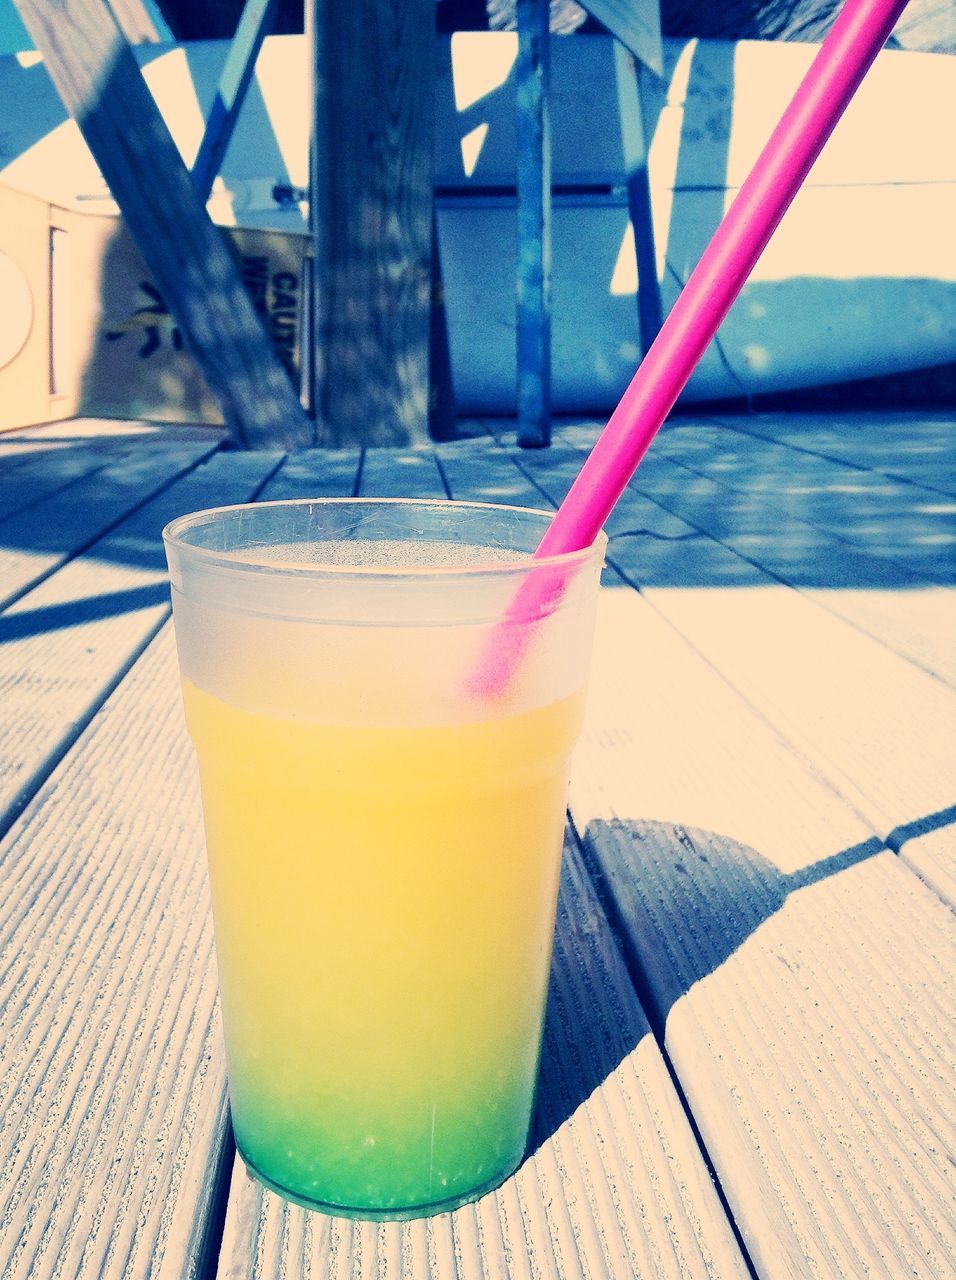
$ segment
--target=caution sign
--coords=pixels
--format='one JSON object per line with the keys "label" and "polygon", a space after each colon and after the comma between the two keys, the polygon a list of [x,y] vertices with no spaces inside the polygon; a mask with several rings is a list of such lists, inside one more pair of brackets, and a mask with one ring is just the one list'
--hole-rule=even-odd
{"label": "caution sign", "polygon": [[[74,249],[78,269],[87,281],[100,280],[95,296],[89,295],[80,310],[95,317],[95,325],[85,337],[86,355],[81,359],[79,409],[82,415],[220,423],[220,412],[162,296],[125,228],[115,219],[83,217],[70,229],[79,234]],[[308,236],[255,229],[231,228],[223,230],[234,243],[240,274],[280,360],[298,390],[301,382],[302,333],[304,312],[304,266],[311,245]]]}
{"label": "caution sign", "polygon": [[289,263],[277,270],[276,254],[245,252],[240,257],[242,278],[256,309],[262,316],[277,356],[295,381],[300,377],[303,304],[302,264],[297,262],[292,270]]}

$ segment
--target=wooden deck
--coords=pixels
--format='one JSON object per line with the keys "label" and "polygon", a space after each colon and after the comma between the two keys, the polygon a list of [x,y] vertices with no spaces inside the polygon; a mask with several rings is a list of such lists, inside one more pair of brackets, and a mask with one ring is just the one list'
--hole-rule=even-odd
{"label": "wooden deck", "polygon": [[540,1094],[530,1154],[515,1177],[476,1205],[426,1221],[375,1226],[309,1214],[260,1189],[236,1162],[229,1132],[198,794],[180,710],[160,529],[172,516],[208,505],[293,495],[447,495],[540,506],[560,500],[597,428],[561,425],[550,451],[520,452],[507,431],[413,452],[254,454],[221,451],[216,431],[77,423],[0,437],[0,1221],[0,1273],[5,1280],[89,1277],[533,1280],[707,1277],[948,1277],[954,1275],[952,909],[956,899],[955,430],[945,414],[677,419],[660,437],[612,520],[586,731],[576,756]]}

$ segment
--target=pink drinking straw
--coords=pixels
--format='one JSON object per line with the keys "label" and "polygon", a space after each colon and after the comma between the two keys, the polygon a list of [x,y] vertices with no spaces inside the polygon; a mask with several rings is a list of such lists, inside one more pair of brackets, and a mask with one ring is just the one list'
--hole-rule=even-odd
{"label": "pink drinking straw", "polygon": [[[615,505],[839,119],[904,8],[908,0],[847,0],[794,96],[701,257],[534,553],[535,560],[589,547]],[[528,575],[495,629],[470,681],[471,692],[486,696],[499,695],[508,683],[529,639],[529,627],[515,625],[544,617],[565,587],[570,570],[544,567]]]}

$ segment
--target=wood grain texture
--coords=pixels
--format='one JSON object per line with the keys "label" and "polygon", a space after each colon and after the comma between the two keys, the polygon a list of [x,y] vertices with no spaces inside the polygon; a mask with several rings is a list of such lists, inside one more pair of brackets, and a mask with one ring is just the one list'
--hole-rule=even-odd
{"label": "wood grain texture", "polygon": [[370,449],[364,453],[358,493],[363,497],[404,498],[432,498],[443,499],[448,496],[434,453],[430,450]]}
{"label": "wood grain texture", "polygon": [[[678,457],[683,464],[736,492],[775,502],[780,517],[811,524],[830,533],[837,541],[897,568],[917,582],[952,582],[956,576],[956,540],[952,528],[952,512],[919,483],[919,467],[913,478],[894,477],[867,465],[868,443],[860,443],[858,461],[841,463],[792,444],[772,442],[740,432],[728,432],[717,426],[675,427],[661,436],[655,453]],[[914,445],[922,434],[919,420],[913,423]],[[935,448],[936,428],[928,433],[927,448]],[[635,480],[642,481],[644,468]]]}
{"label": "wood grain texture", "polygon": [[270,477],[259,496],[263,500],[279,500],[315,498],[345,498],[353,496],[357,486],[362,456],[360,450],[338,450],[325,449],[306,451],[287,457],[281,468]]}
{"label": "wood grain texture", "polygon": [[[956,704],[951,690],[844,623],[795,595],[767,585],[735,593],[732,602],[653,588],[646,594],[682,634],[686,635],[750,703],[862,813],[885,839],[899,827],[920,821],[949,807],[952,799],[952,749],[956,739]],[[950,858],[955,855],[950,827]]]}
{"label": "wood grain texture", "polygon": [[952,411],[921,409],[918,414],[901,414],[892,410],[848,414],[836,412],[809,414],[803,413],[757,414],[729,419],[719,415],[716,420],[723,426],[746,435],[788,444],[795,449],[945,493],[956,494],[956,441],[952,433]]}
{"label": "wood grain texture", "polygon": [[310,0],[316,57],[313,180],[317,342],[314,398],[320,442],[331,445],[401,445],[428,440],[429,336],[431,293],[432,152],[434,0],[359,0],[346,6],[330,0]]}
{"label": "wood grain texture", "polygon": [[254,1182],[237,1163],[232,1185],[219,1270],[221,1280],[264,1278],[363,1280],[542,1280],[561,1277],[571,1280],[641,1277],[744,1277],[747,1272],[676,1095],[575,848],[566,848],[538,1104],[531,1153],[512,1180],[474,1205],[414,1223],[370,1224],[312,1214],[286,1203]]}
{"label": "wood grain texture", "polygon": [[[956,808],[952,807],[930,817],[930,821],[924,824],[927,830],[920,832],[918,827],[912,835],[905,830],[893,835],[888,842],[897,851],[904,862],[952,908],[956,911],[956,858],[953,851],[952,825],[956,818]],[[941,825],[935,826],[937,820]]]}
{"label": "wood grain texture", "polygon": [[52,492],[27,508],[0,521],[0,607],[20,595],[93,542],[128,513],[212,451],[215,446],[205,443],[197,445],[174,445],[163,449],[120,454],[119,459],[81,478],[67,489]]}
{"label": "wood grain texture", "polygon": [[[639,492],[637,476],[606,526],[611,537],[607,560],[683,635],[796,751],[811,763],[883,839],[946,810],[952,803],[952,754],[956,741],[956,697],[950,689],[882,644],[786,586],[759,567],[647,499]],[[554,502],[560,500],[580,466],[580,455],[555,449],[545,461],[522,452],[520,465],[536,478]],[[932,860],[942,859],[933,875],[949,879],[956,850],[953,824],[949,824]]]}
{"label": "wood grain texture", "polygon": [[[610,523],[610,563],[620,563],[654,608],[628,589],[605,591],[588,725],[572,781],[572,814],[629,950],[633,972],[656,1020],[760,1276],[948,1275],[956,1246],[951,1226],[952,1183],[942,1135],[952,1127],[950,1076],[954,1031],[946,1006],[953,977],[951,916],[873,832],[881,804],[888,837],[884,774],[898,770],[892,800],[917,809],[943,781],[946,736],[924,745],[883,733],[892,762],[882,764],[875,752],[862,771],[869,807],[847,803],[836,790],[850,790],[852,715],[843,703],[846,774],[835,775],[830,739],[841,721],[818,695],[808,710],[806,680],[786,699],[790,714],[816,726],[814,749],[794,752],[773,711],[780,686],[799,679],[800,661],[778,668],[775,660],[787,627],[751,647],[752,601],[795,593],[757,583],[766,576],[637,494],[624,500]],[[889,705],[932,716],[940,687],[905,661],[858,634],[804,602],[800,644],[820,646],[816,661],[800,659],[834,698],[825,657],[835,660],[861,711],[881,697],[861,733],[862,742]],[[558,500],[580,462],[553,449],[548,459],[521,454],[521,469]],[[727,644],[715,644],[713,604],[728,600]],[[731,682],[722,677],[733,642],[748,650]],[[759,696],[742,684],[762,655],[766,674]],[[707,622],[688,629],[689,604],[707,597]],[[921,688],[917,708],[912,710],[913,679]]]}
{"label": "wood grain texture", "polygon": [[172,631],[168,628],[115,693],[65,764],[41,791],[3,842],[4,889],[0,933],[0,1038],[4,1053],[0,1123],[0,1270],[4,1277],[166,1277],[184,1280],[202,1273],[206,1220],[216,1191],[217,1172],[227,1154],[225,1092],[198,792],[182,723]]}
{"label": "wood grain texture", "polygon": [[[941,681],[869,633],[787,586],[756,562],[773,554],[769,539],[734,550],[735,517],[718,510],[723,497],[752,537],[775,499],[707,470],[688,427],[686,457],[674,451],[614,513],[585,734],[576,756],[542,1077],[530,1156],[514,1179],[476,1205],[424,1222],[376,1226],[310,1215],[259,1189],[234,1162],[228,1132],[196,786],[179,715],[172,636],[161,624],[168,611],[158,528],[179,511],[252,496],[441,495],[544,507],[564,493],[594,426],[558,430],[559,445],[542,454],[516,450],[512,433],[421,450],[320,451],[290,458],[221,452],[144,502],[135,486],[119,491],[136,510],[54,571],[0,614],[0,755],[7,769],[32,751],[33,773],[12,783],[21,810],[0,845],[0,1273],[5,1277],[233,1277],[467,1280],[588,1280],[749,1274],[699,1150],[703,1142],[760,1280],[914,1275],[942,1280],[956,1267],[951,1161],[953,921],[940,898],[955,898],[948,692]],[[873,475],[895,475],[916,502],[945,498],[943,421],[920,437],[910,416],[870,438]],[[860,426],[833,429],[759,420],[758,453],[748,455],[751,420],[733,420],[735,461],[813,453],[837,475],[854,466],[834,453]],[[34,438],[52,460],[71,437],[61,429]],[[765,474],[783,486],[799,471],[776,462]],[[693,1134],[669,1073],[673,1070],[697,1127]],[[216,1198],[229,1198],[221,1252]],[[103,460],[129,443],[119,425]],[[143,441],[143,462],[171,456]],[[914,466],[898,464],[905,431]],[[836,533],[806,543],[814,557]]]}
{"label": "wood grain texture", "polygon": [[[748,491],[716,482],[683,461],[687,449],[676,437],[680,433],[670,432],[653,458],[648,459],[633,483],[636,490],[771,574],[951,686],[956,686],[956,596],[951,587],[937,584],[951,572],[931,540],[939,533],[946,537],[945,512],[936,513],[934,531],[932,513],[923,513],[922,521],[912,519],[912,507],[946,505],[909,500],[897,513],[874,510],[866,519],[880,531],[880,550],[866,549],[789,511],[777,488],[768,485]],[[835,477],[827,483],[835,489],[848,487]]]}
{"label": "wood grain texture", "polygon": [[17,8],[66,107],[77,124],[170,311],[220,407],[229,430],[241,445],[260,447],[295,447],[311,443],[313,432],[290,381],[275,354],[241,280],[237,265],[220,231],[211,222],[156,105],[105,0],[64,0],[53,8],[33,0],[15,0]]}
{"label": "wood grain texture", "polygon": [[[0,614],[0,697],[4,709],[0,724],[0,832],[4,829],[74,740],[171,611],[161,533],[164,524],[179,515],[213,505],[249,499],[282,457],[259,454],[219,454],[177,481]],[[162,455],[149,451],[142,467],[154,475],[162,470]]]}
{"label": "wood grain texture", "polygon": [[552,265],[550,67],[549,0],[516,0],[518,43],[514,72],[517,210],[516,335],[517,347],[517,440],[525,448],[546,446],[550,441],[551,413],[551,269]]}
{"label": "wood grain texture", "polygon": [[109,460],[95,450],[78,447],[56,450],[57,456],[46,456],[48,450],[34,455],[23,449],[21,456],[9,449],[0,454],[0,520],[4,520],[32,506],[42,499],[74,483],[106,465]]}
{"label": "wood grain texture", "polygon": [[606,591],[586,731],[576,757],[570,808],[618,927],[629,940],[628,956],[759,1274],[767,1279],[867,1275],[944,1277],[953,1265],[952,1180],[943,1135],[951,1129],[953,930],[951,915],[814,769],[809,768],[704,660],[632,591]]}
{"label": "wood grain texture", "polygon": [[126,40],[131,44],[148,43],[161,43],[160,33],[143,0],[109,0],[109,8]]}

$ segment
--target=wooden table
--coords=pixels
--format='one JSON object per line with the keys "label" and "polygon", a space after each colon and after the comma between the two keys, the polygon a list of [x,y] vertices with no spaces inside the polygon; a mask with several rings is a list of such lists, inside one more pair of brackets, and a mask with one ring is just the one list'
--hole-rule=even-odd
{"label": "wooden table", "polygon": [[575,762],[540,1094],[529,1158],[507,1184],[475,1205],[424,1222],[378,1225],[335,1220],[292,1207],[248,1179],[231,1148],[197,786],[182,722],[159,529],[174,515],[208,505],[282,496],[431,494],[542,506],[559,500],[595,435],[593,424],[560,426],[552,450],[523,453],[499,423],[475,438],[414,452],[251,454],[221,451],[215,431],[77,423],[0,438],[0,1043],[0,1273],[2,1277],[433,1277],[437,1280],[665,1277],[950,1277],[956,1270],[952,1165],[954,827],[954,428],[940,413],[860,416],[677,419],[661,436],[612,520],[587,725]]}

